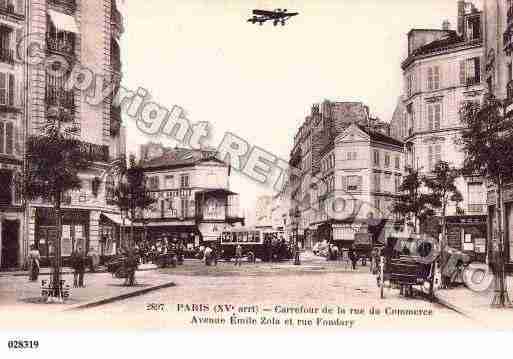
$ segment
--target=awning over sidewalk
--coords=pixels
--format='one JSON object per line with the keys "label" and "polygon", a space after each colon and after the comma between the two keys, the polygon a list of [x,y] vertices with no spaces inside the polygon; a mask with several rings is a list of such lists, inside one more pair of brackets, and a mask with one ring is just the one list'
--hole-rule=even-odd
{"label": "awning over sidewalk", "polygon": [[49,9],[48,13],[53,24],[59,30],[73,33],[78,34],[79,32],[77,24],[74,17],[60,12]]}
{"label": "awning over sidewalk", "polygon": [[[102,216],[106,217],[107,219],[116,224],[121,226],[123,223],[123,219],[122,221],[121,215],[117,214],[106,213],[102,213]],[[125,218],[125,226],[130,226],[132,223],[129,218]]]}

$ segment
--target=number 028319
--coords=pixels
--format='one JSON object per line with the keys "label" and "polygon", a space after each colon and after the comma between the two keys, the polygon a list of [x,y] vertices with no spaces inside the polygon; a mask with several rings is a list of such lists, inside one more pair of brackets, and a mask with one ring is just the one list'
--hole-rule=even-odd
{"label": "number 028319", "polygon": [[8,348],[14,350],[38,349],[39,347],[39,341],[37,340],[8,340]]}

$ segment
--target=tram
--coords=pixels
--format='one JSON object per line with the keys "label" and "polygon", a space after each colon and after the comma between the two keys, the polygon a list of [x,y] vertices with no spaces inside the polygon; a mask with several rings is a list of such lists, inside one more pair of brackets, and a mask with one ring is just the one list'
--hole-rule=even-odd
{"label": "tram", "polygon": [[221,255],[224,259],[228,260],[235,257],[235,250],[239,244],[242,248],[242,255],[247,256],[251,255],[263,261],[290,259],[292,258],[292,251],[289,241],[285,239],[282,232],[270,229],[239,228],[235,228],[223,232],[220,237],[220,241],[222,254]]}

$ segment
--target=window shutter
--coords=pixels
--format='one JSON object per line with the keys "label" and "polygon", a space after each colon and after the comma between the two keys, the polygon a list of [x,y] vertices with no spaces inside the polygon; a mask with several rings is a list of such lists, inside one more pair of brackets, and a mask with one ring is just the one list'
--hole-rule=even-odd
{"label": "window shutter", "polygon": [[430,104],[428,106],[428,128],[429,130],[433,130],[433,106],[434,105]]}
{"label": "window shutter", "polygon": [[347,177],[345,176],[341,176],[341,181],[342,189],[343,191],[347,191]]}
{"label": "window shutter", "polygon": [[435,129],[440,129],[441,113],[441,104],[439,103],[435,105],[435,116],[434,125]]}
{"label": "window shutter", "polygon": [[460,79],[460,85],[466,85],[466,78],[467,80],[466,71],[466,60],[462,60],[461,62],[460,60],[460,71],[459,75]]}
{"label": "window shutter", "polygon": [[13,74],[9,74],[8,95],[9,94],[8,102],[9,106],[14,106],[15,88],[15,79]]}
{"label": "window shutter", "polygon": [[5,141],[4,130],[5,122],[1,121],[0,122],[0,153],[5,153]]}
{"label": "window shutter", "polygon": [[361,191],[363,190],[363,180],[362,176],[358,176],[357,178],[358,190]]}
{"label": "window shutter", "polygon": [[480,59],[481,58],[477,57],[475,58],[474,59],[474,72],[475,82],[478,83],[481,81],[480,78]]}
{"label": "window shutter", "polygon": [[24,5],[24,1],[22,0],[17,0],[16,3],[16,13],[21,14],[25,14]]}
{"label": "window shutter", "polygon": [[440,70],[439,66],[435,66],[437,67],[434,67],[434,89],[439,89],[440,87]]}
{"label": "window shutter", "polygon": [[6,84],[6,74],[4,73],[0,73],[0,104],[2,105],[6,105],[7,103]]}
{"label": "window shutter", "polygon": [[14,140],[14,136],[13,123],[11,122],[7,122],[5,131],[6,135],[6,154],[13,154]]}
{"label": "window shutter", "polygon": [[433,90],[433,69],[434,68],[430,67],[428,69],[428,76],[427,74],[428,80],[428,90]]}

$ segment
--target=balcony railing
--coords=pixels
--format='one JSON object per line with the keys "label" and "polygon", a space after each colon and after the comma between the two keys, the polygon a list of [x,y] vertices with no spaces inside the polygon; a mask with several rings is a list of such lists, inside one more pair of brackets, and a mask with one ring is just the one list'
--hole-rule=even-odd
{"label": "balcony railing", "polygon": [[4,63],[13,64],[14,64],[14,52],[12,49],[6,48],[0,48],[0,62]]}
{"label": "balcony railing", "polygon": [[86,142],[82,142],[81,146],[82,148],[82,153],[86,158],[86,160],[93,162],[109,162],[109,147],[106,145],[100,145]]}
{"label": "balcony railing", "polygon": [[75,42],[72,40],[67,40],[54,38],[50,36],[47,36],[47,47],[49,51],[70,56],[74,56],[75,54]]}
{"label": "balcony railing", "polygon": [[485,213],[486,207],[486,205],[484,204],[469,204],[468,207],[468,213],[471,214],[481,214]]}
{"label": "balcony railing", "polygon": [[50,4],[58,6],[70,11],[73,12],[76,10],[76,1],[74,0],[49,0],[49,2]]}

